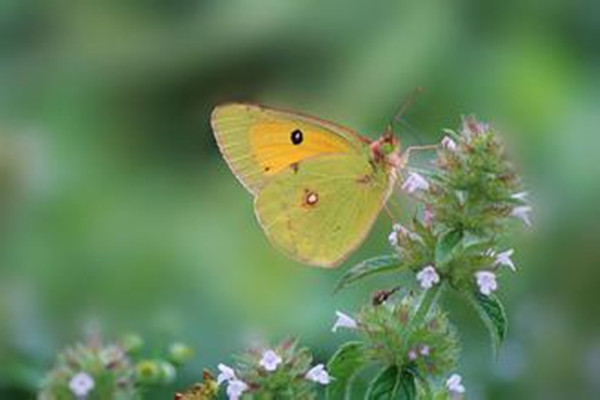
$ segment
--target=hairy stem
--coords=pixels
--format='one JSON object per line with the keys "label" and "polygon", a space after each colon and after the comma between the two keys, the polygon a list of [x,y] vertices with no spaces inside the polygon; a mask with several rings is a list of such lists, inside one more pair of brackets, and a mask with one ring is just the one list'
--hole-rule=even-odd
{"label": "hairy stem", "polygon": [[409,323],[410,329],[414,329],[414,328],[419,326],[433,307],[439,297],[441,290],[443,284],[441,283],[430,288],[424,291],[421,296],[419,303]]}

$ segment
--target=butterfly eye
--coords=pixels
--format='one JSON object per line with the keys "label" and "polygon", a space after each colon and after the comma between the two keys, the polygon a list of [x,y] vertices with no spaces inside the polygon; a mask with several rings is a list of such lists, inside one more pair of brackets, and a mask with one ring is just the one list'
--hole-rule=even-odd
{"label": "butterfly eye", "polygon": [[292,143],[295,145],[299,145],[303,140],[303,134],[301,130],[297,129],[293,131],[292,130],[290,138]]}

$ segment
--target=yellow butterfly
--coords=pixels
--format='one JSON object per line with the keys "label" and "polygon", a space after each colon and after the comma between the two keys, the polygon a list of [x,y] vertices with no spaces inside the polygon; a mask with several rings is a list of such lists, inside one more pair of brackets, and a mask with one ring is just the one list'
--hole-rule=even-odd
{"label": "yellow butterfly", "polygon": [[397,178],[397,170],[403,163],[398,140],[388,132],[374,142],[349,129],[315,117],[251,104],[232,103],[216,107],[212,113],[211,122],[216,139],[221,152],[234,174],[254,197],[254,206],[257,219],[271,242],[292,258],[314,266],[334,267],[343,261],[365,238],[393,189]]}

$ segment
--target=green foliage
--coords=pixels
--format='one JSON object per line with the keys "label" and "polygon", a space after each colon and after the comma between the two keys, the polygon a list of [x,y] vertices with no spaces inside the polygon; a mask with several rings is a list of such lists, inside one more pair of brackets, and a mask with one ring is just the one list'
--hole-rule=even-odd
{"label": "green foliage", "polygon": [[423,201],[435,216],[436,224],[452,230],[459,230],[479,236],[493,236],[502,232],[505,222],[516,202],[512,196],[520,189],[518,178],[511,163],[507,161],[505,151],[496,134],[490,126],[479,122],[472,117],[465,117],[460,134],[452,134],[457,149],[442,147],[438,152],[436,163],[437,167],[431,175],[431,183],[429,191],[423,196]]}
{"label": "green foliage", "polygon": [[457,246],[461,241],[463,237],[463,231],[460,229],[454,229],[443,233],[439,235],[436,247],[435,248],[435,264],[439,269],[448,262],[452,257],[454,251]]}
{"label": "green foliage", "polygon": [[385,368],[373,379],[368,388],[365,399],[370,400],[412,400],[416,398],[416,388],[414,376],[408,370],[400,370],[395,366],[390,366]]}
{"label": "green foliage", "polygon": [[503,306],[501,302],[496,296],[492,294],[488,296],[482,294],[478,292],[472,293],[462,293],[473,306],[489,332],[493,350],[495,355],[496,355],[501,344],[505,338],[507,333],[507,317]]}
{"label": "green foliage", "polygon": [[336,285],[335,290],[336,292],[357,282],[364,278],[385,272],[396,271],[400,269],[403,265],[397,255],[386,255],[384,256],[380,256],[365,260],[349,269],[340,279]]}
{"label": "green foliage", "polygon": [[427,304],[428,312],[414,312],[421,305],[412,295],[406,295],[398,302],[389,301],[382,305],[365,305],[356,316],[357,326],[356,331],[362,340],[344,343],[328,363],[329,373],[336,379],[328,389],[328,399],[346,399],[352,388],[352,377],[360,370],[369,365],[384,366],[381,374],[372,381],[366,398],[412,399],[416,397],[417,378],[421,380],[421,385],[428,390],[429,380],[442,378],[456,367],[459,345],[455,332],[444,314],[435,307]]}
{"label": "green foliage", "polygon": [[368,355],[372,361],[385,365],[395,365],[401,369],[409,367],[413,368],[422,376],[440,377],[449,372],[456,366],[457,359],[458,339],[445,314],[433,306],[428,314],[419,316],[420,320],[414,320],[414,311],[418,303],[416,299],[409,295],[404,297],[400,303],[381,306],[364,306],[357,316],[359,324],[358,332],[362,338]]}
{"label": "green foliage", "polygon": [[328,362],[327,367],[330,374],[335,378],[328,386],[326,390],[326,398],[329,400],[350,399],[352,382],[355,376],[368,362],[368,358],[366,357],[363,342],[349,342],[342,344]]}
{"label": "green foliage", "polygon": [[432,226],[423,222],[417,218],[413,218],[407,226],[395,226],[395,230],[397,237],[397,245],[393,246],[401,258],[404,268],[409,269],[416,272],[425,265],[434,264],[435,260],[435,248],[438,240]]}

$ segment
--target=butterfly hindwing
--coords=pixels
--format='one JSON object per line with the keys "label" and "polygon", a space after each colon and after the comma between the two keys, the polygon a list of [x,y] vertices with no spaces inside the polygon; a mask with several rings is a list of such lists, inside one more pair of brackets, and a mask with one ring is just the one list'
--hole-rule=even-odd
{"label": "butterfly hindwing", "polygon": [[211,121],[217,142],[221,151],[229,165],[238,178],[251,193],[256,194],[266,182],[291,165],[315,156],[340,153],[362,153],[369,142],[350,130],[320,119],[296,113],[277,110],[252,104],[232,103],[216,107],[211,115]]}
{"label": "butterfly hindwing", "polygon": [[350,153],[320,156],[302,161],[281,171],[262,188],[255,199],[255,211],[260,222],[271,242],[293,258],[317,266],[332,267],[338,264],[356,247],[363,241],[389,195],[395,176],[369,162],[368,156]]}

